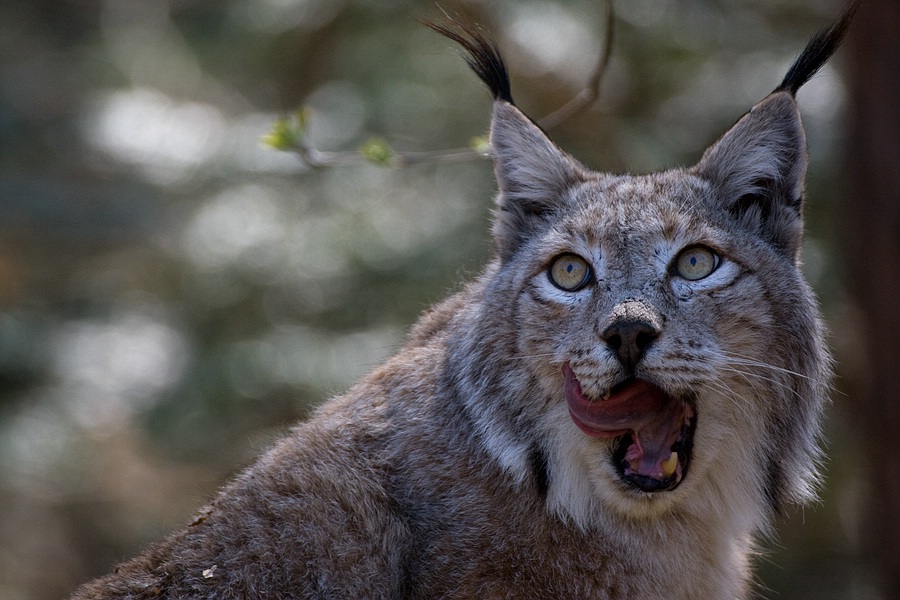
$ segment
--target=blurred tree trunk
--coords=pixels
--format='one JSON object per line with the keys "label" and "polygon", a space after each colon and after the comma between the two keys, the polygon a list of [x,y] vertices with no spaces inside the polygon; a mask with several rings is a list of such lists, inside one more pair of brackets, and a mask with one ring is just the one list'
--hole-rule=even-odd
{"label": "blurred tree trunk", "polygon": [[865,377],[856,383],[851,401],[859,407],[867,452],[867,464],[874,487],[865,512],[868,516],[866,544],[884,579],[886,599],[900,600],[900,205],[900,2],[896,0],[866,0],[859,11],[851,36],[852,119],[848,161],[849,184],[842,208],[848,252],[847,261],[851,288],[866,325],[862,333],[867,350]]}

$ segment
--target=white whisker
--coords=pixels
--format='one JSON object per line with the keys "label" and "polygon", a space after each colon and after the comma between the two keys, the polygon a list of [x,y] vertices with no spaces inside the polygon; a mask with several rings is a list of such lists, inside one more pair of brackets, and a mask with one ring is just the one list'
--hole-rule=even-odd
{"label": "white whisker", "polygon": [[814,378],[807,375],[762,361],[731,351],[722,350],[722,354],[736,363],[748,366],[756,366],[788,374],[794,376],[809,380],[814,380]]}

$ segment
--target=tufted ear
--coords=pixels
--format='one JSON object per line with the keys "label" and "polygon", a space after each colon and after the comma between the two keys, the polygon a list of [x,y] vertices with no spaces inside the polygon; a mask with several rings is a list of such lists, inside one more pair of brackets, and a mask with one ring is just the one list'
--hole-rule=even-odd
{"label": "tufted ear", "polygon": [[489,89],[494,99],[490,138],[499,190],[493,231],[497,250],[501,260],[508,260],[524,241],[540,229],[546,218],[563,205],[568,187],[584,179],[585,168],[554,144],[541,129],[518,109],[513,103],[508,72],[495,43],[477,26],[447,18],[441,21],[426,20],[425,25],[459,44],[465,52],[464,57],[467,63]]}
{"label": "tufted ear", "polygon": [[555,213],[565,205],[569,187],[585,180],[587,171],[580,163],[562,150],[534,123],[509,101],[497,100],[494,104],[491,125],[490,140],[493,154],[495,174],[499,187],[493,232],[498,253],[503,260],[508,259],[522,243],[542,227],[547,218]]}
{"label": "tufted ear", "polygon": [[801,242],[804,181],[808,161],[806,152],[805,137],[795,99],[788,91],[776,91],[754,107],[705,152],[694,172],[712,183],[716,191],[717,200],[748,229],[759,235],[791,257],[796,257]]}
{"label": "tufted ear", "polygon": [[720,202],[748,228],[756,232],[791,257],[797,259],[802,233],[802,211],[804,180],[808,161],[806,152],[805,137],[795,98],[797,91],[813,77],[839,47],[860,4],[859,0],[853,0],[833,24],[813,36],[789,69],[781,84],[774,91],[734,125],[718,142],[708,149],[694,170],[716,186]]}

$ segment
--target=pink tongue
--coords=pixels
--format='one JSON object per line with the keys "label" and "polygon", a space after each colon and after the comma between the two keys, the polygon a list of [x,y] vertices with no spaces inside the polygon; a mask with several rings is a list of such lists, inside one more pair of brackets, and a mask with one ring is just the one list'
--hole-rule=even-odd
{"label": "pink tongue", "polygon": [[563,364],[565,394],[572,419],[583,432],[593,437],[604,438],[618,437],[630,432],[634,441],[625,456],[635,473],[663,479],[661,463],[670,457],[672,445],[677,441],[686,418],[684,403],[670,397],[660,388],[646,381],[635,380],[625,384],[607,399],[593,400],[584,396],[577,378],[568,364]]}

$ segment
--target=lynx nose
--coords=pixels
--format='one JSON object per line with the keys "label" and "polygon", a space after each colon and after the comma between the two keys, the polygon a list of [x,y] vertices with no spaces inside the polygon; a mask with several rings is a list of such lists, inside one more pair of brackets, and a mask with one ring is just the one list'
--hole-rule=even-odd
{"label": "lynx nose", "polygon": [[658,338],[661,332],[661,326],[659,317],[643,303],[631,301],[619,305],[614,312],[611,323],[602,331],[601,336],[611,350],[615,352],[619,360],[628,373],[631,374],[653,342]]}

